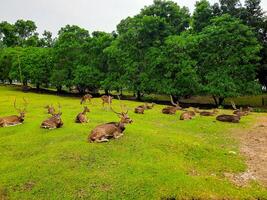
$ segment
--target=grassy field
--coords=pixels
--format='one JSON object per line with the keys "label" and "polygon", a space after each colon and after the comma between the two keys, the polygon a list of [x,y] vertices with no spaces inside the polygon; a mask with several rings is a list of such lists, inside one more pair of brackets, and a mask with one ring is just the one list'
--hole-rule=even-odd
{"label": "grassy field", "polygon": [[[123,138],[100,144],[88,143],[87,138],[90,131],[98,124],[120,120],[113,112],[102,110],[100,98],[93,99],[93,104],[89,105],[91,111],[88,115],[90,121],[87,125],[74,124],[74,117],[83,109],[79,104],[79,99],[40,94],[24,93],[9,87],[0,87],[0,116],[4,116],[14,114],[13,101],[16,96],[18,104],[22,102],[22,97],[26,97],[30,103],[25,123],[19,126],[4,128],[0,128],[0,199],[165,199],[169,198],[188,199],[267,199],[267,189],[254,182],[245,187],[237,187],[224,177],[225,172],[236,173],[246,171],[245,159],[238,153],[238,143],[233,137],[233,132],[246,130],[256,121],[255,117],[262,114],[254,114],[242,119],[240,124],[227,124],[214,121],[214,117],[203,117],[197,116],[193,121],[179,121],[179,112],[174,116],[160,114],[163,106],[158,105],[152,110],[146,111],[144,115],[136,115],[131,109],[128,114],[134,121],[133,125],[128,125]],[[63,128],[55,130],[44,130],[39,128],[41,121],[48,117],[43,107],[47,104],[61,102],[62,107],[64,124]],[[122,102],[132,109],[141,103],[130,101]],[[119,110],[119,102],[114,100],[114,109]],[[234,150],[237,154],[228,153]],[[229,113],[220,109],[221,113]]]}

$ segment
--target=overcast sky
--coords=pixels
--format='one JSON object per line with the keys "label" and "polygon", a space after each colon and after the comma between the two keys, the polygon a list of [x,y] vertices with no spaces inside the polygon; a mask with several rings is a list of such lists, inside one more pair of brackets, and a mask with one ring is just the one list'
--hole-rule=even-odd
{"label": "overcast sky", "polygon": [[[38,27],[38,32],[41,33],[45,30],[51,31],[55,37],[59,29],[67,24],[77,25],[86,29],[90,32],[98,30],[110,32],[116,29],[116,25],[124,18],[128,16],[132,16],[138,13],[145,5],[149,5],[153,3],[153,0],[1,0],[0,13],[0,21],[6,21],[14,23],[18,19],[29,19],[34,21]],[[195,0],[173,0],[181,6],[188,6],[191,12],[192,12],[194,8]],[[267,0],[262,0],[262,6],[267,12]],[[210,0],[211,3],[217,2],[217,0]]]}

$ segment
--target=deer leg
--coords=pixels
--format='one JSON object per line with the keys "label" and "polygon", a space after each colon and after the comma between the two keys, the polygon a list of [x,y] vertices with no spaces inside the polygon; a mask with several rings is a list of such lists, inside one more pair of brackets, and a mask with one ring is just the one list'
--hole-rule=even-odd
{"label": "deer leg", "polygon": [[108,142],[109,140],[107,138],[103,137],[100,138],[95,140],[95,142],[100,143],[104,142]]}

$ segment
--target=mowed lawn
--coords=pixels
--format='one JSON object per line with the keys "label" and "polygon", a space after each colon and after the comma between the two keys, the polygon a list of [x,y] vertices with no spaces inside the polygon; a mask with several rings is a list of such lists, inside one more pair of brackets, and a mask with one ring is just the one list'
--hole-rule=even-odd
{"label": "mowed lawn", "polygon": [[[187,199],[267,199],[267,189],[254,182],[245,187],[237,187],[224,176],[224,172],[237,173],[246,171],[245,159],[238,152],[238,143],[233,136],[234,131],[245,131],[252,126],[259,114],[254,113],[242,119],[240,124],[228,124],[215,121],[215,117],[202,117],[198,116],[192,121],[179,121],[180,112],[173,116],[161,114],[162,105],[158,105],[152,110],[146,111],[144,115],[133,114],[133,108],[141,102],[121,101],[130,108],[129,115],[134,121],[132,125],[128,125],[122,138],[105,143],[97,144],[87,142],[88,133],[98,124],[120,120],[112,111],[102,110],[100,98],[93,99],[93,104],[88,104],[91,111],[88,115],[90,122],[84,125],[74,123],[75,116],[83,109],[78,98],[64,97],[43,94],[23,93],[15,88],[5,87],[0,87],[0,117],[17,113],[12,106],[15,96],[19,107],[22,103],[22,96],[29,101],[28,112],[24,124],[14,127],[0,128],[0,199],[153,199],[166,199],[170,198]],[[53,130],[46,130],[40,129],[41,122],[49,116],[43,106],[52,103],[56,106],[59,101],[62,107],[64,125],[61,129]],[[115,110],[120,110],[120,104],[118,100],[113,100],[113,106]],[[230,111],[220,110],[220,113],[229,113]]]}

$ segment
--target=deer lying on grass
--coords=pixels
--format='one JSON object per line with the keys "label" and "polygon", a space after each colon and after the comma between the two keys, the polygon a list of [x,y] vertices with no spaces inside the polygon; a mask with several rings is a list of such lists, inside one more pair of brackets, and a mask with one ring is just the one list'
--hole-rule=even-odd
{"label": "deer lying on grass", "polygon": [[245,116],[249,114],[252,110],[252,108],[248,107],[244,109],[241,107],[239,108],[241,109],[237,109],[237,108],[234,102],[232,101],[231,100],[231,104],[234,110],[233,114],[241,116]]}
{"label": "deer lying on grass", "polygon": [[61,107],[59,104],[59,109],[58,113],[56,113],[54,112],[51,117],[47,119],[42,122],[40,127],[46,129],[52,129],[59,128],[63,126],[63,122],[61,118],[62,113],[61,111]]}
{"label": "deer lying on grass", "polygon": [[55,109],[53,105],[52,104],[50,105],[45,106],[46,110],[47,108],[47,113],[52,115],[53,114],[55,113]]}
{"label": "deer lying on grass", "polygon": [[224,115],[220,115],[216,117],[216,120],[224,122],[239,123],[239,122],[241,118],[239,115],[230,115],[222,114]]}
{"label": "deer lying on grass", "polygon": [[76,118],[75,122],[78,123],[88,123],[88,120],[86,114],[88,112],[90,112],[89,108],[86,106],[85,105],[83,112],[79,113]]}
{"label": "deer lying on grass", "polygon": [[112,107],[110,107],[112,111],[120,117],[120,122],[112,122],[100,125],[96,127],[91,132],[88,138],[88,141],[91,142],[99,142],[97,143],[104,142],[108,142],[110,138],[111,140],[112,138],[116,139],[122,136],[123,136],[123,132],[125,129],[125,125],[133,122],[132,119],[130,119],[127,113],[128,113],[128,109],[126,112],[123,112],[123,111],[119,113],[113,110]]}
{"label": "deer lying on grass", "polygon": [[179,106],[179,102],[177,101],[176,105],[173,101],[173,99],[171,95],[170,94],[171,102],[173,106],[169,106],[162,109],[162,113],[165,114],[175,114],[177,110],[182,110],[182,107]]}
{"label": "deer lying on grass", "polygon": [[145,104],[138,107],[143,107],[145,110],[150,109],[152,109],[154,107],[155,103],[151,103],[150,106],[148,103],[145,103]]}
{"label": "deer lying on grass", "polygon": [[113,97],[112,96],[104,95],[102,97],[101,95],[102,103],[103,109],[105,105],[106,104],[111,105]]}
{"label": "deer lying on grass", "polygon": [[194,118],[196,114],[195,113],[194,111],[187,111],[183,112],[180,116],[180,120],[190,120]]}
{"label": "deer lying on grass", "polygon": [[213,111],[212,112],[206,111],[200,111],[199,115],[200,114],[202,116],[213,116],[217,114],[218,112],[218,110],[217,109],[213,109]]}
{"label": "deer lying on grass", "polygon": [[20,114],[18,115],[14,115],[5,117],[1,117],[0,120],[0,127],[5,127],[18,125],[23,123],[25,117],[27,105],[28,105],[27,101],[23,98],[24,102],[24,108],[22,109],[16,107],[16,98],[14,101],[14,107],[17,111]]}
{"label": "deer lying on grass", "polygon": [[86,103],[87,99],[90,103],[92,101],[90,100],[94,97],[92,95],[88,94],[84,95],[81,99],[80,104]]}
{"label": "deer lying on grass", "polygon": [[144,112],[145,108],[143,106],[139,106],[135,108],[134,112],[138,114],[144,114]]}

